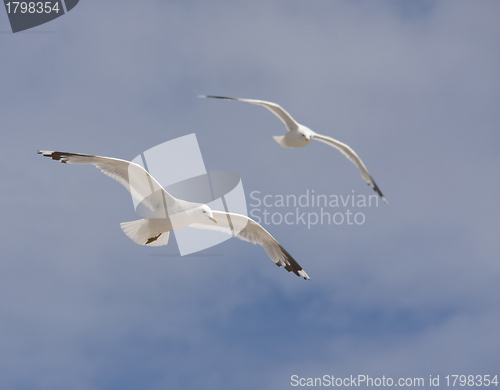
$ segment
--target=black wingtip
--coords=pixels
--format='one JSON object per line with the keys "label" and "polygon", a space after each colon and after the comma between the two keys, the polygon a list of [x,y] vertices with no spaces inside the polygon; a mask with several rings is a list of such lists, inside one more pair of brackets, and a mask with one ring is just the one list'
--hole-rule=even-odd
{"label": "black wingtip", "polygon": [[280,245],[280,249],[285,258],[283,262],[284,263],[284,267],[288,272],[292,272],[298,276],[299,277],[303,277],[305,280],[310,279],[306,272],[303,269],[293,257]]}
{"label": "black wingtip", "polygon": [[388,202],[379,188],[375,182],[374,180],[373,183],[373,189],[380,197],[387,205],[388,203]]}
{"label": "black wingtip", "polygon": [[235,98],[227,97],[211,95],[200,95],[197,97],[208,98],[224,99],[227,100],[238,100]]}
{"label": "black wingtip", "polygon": [[73,156],[74,157],[95,157],[97,156],[83,154],[64,152],[50,151],[42,150],[38,150],[38,154],[42,154],[43,156],[51,158],[54,160],[59,161],[62,163],[66,163],[68,158]]}
{"label": "black wingtip", "polygon": [[37,154],[40,154],[45,157],[52,157],[52,154],[56,153],[56,152],[45,150],[37,150]]}
{"label": "black wingtip", "polygon": [[51,151],[47,151],[39,150],[38,153],[43,155],[43,156],[51,158],[58,161],[62,159],[61,158],[65,157],[71,154],[72,153],[57,152]]}

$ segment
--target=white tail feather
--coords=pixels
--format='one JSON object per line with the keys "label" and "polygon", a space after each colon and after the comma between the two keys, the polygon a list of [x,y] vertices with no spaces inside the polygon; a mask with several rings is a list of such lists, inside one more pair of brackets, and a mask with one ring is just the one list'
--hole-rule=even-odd
{"label": "white tail feather", "polygon": [[169,236],[169,232],[163,232],[156,240],[146,244],[150,238],[152,238],[158,235],[158,233],[152,231],[149,225],[149,218],[134,221],[121,223],[120,225],[123,231],[130,239],[136,243],[141,245],[154,246],[162,246],[168,244]]}
{"label": "white tail feather", "polygon": [[284,146],[283,141],[285,137],[286,136],[273,136],[273,139],[283,147],[285,147],[287,146]]}

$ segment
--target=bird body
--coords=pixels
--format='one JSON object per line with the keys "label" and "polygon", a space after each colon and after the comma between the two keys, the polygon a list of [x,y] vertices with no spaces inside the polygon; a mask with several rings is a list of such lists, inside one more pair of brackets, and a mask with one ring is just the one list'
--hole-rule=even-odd
{"label": "bird body", "polygon": [[294,128],[286,133],[284,136],[272,136],[282,147],[289,148],[296,148],[305,146],[309,144],[311,140],[314,135],[313,131],[307,127],[299,124],[297,128]]}
{"label": "bird body", "polygon": [[211,210],[206,204],[190,202],[173,197],[140,165],[125,160],[84,154],[38,150],[39,154],[68,164],[91,164],[100,169],[103,173],[119,182],[139,201],[152,211],[151,216],[139,220],[121,223],[120,225],[125,234],[137,244],[148,246],[157,246],[168,245],[169,232],[189,226],[201,229],[214,230],[235,236],[241,240],[261,245],[275,264],[306,279],[310,279],[308,275],[291,255],[277,242],[275,238],[258,223],[244,215]]}
{"label": "bird body", "polygon": [[345,144],[333,138],[316,133],[307,127],[295,121],[289,113],[276,103],[261,100],[237,98],[207,95],[201,95],[198,97],[207,98],[214,98],[219,99],[240,101],[262,106],[266,108],[279,118],[285,125],[288,131],[284,136],[272,136],[282,147],[289,148],[294,148],[306,146],[314,139],[329,145],[337,149],[343,154],[352,162],[357,166],[363,179],[366,181],[381,198],[386,203],[388,202],[370,174],[362,161],[352,148]]}

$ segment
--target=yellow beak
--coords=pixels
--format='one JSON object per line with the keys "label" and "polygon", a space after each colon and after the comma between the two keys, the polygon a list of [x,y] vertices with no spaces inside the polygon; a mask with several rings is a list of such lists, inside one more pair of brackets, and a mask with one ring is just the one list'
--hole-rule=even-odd
{"label": "yellow beak", "polygon": [[216,219],[212,217],[207,217],[217,224],[218,223],[217,219]]}

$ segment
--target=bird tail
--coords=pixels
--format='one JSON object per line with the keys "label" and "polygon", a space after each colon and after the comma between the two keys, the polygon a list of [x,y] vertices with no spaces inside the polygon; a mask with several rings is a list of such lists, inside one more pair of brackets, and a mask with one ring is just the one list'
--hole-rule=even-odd
{"label": "bird tail", "polygon": [[136,220],[134,221],[121,223],[120,225],[123,231],[131,240],[140,245],[155,246],[162,246],[168,244],[169,236],[169,232],[165,232],[158,234],[152,231],[149,223],[150,221],[148,217],[144,219]]}
{"label": "bird tail", "polygon": [[286,147],[284,144],[284,140],[285,136],[273,136],[274,140],[278,143],[281,145],[279,146]]}

